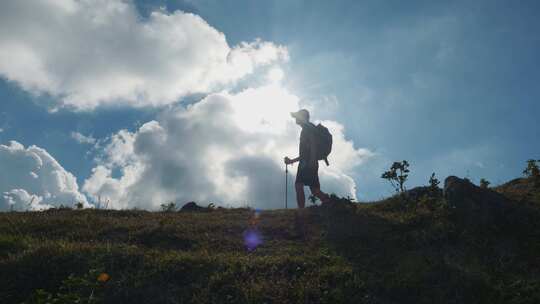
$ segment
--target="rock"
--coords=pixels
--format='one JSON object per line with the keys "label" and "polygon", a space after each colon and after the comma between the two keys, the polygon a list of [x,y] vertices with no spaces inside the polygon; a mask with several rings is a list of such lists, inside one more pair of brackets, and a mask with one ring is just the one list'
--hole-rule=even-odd
{"label": "rock", "polygon": [[505,210],[510,205],[509,200],[502,195],[489,189],[480,188],[469,181],[465,179],[461,179],[455,176],[450,176],[445,179],[443,192],[445,200],[450,208],[455,209],[459,221],[469,224],[475,224],[486,225],[492,222],[501,219]]}
{"label": "rock", "polygon": [[180,211],[202,211],[207,209],[198,205],[194,202],[193,201],[185,204],[184,205],[181,209]]}

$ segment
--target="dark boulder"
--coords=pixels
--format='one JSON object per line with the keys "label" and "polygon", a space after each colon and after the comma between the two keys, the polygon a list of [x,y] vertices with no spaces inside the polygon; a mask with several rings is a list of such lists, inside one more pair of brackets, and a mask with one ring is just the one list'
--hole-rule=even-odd
{"label": "dark boulder", "polygon": [[194,202],[189,202],[185,204],[184,205],[180,211],[206,211],[207,208],[198,205]]}
{"label": "dark boulder", "polygon": [[503,217],[505,211],[510,205],[509,200],[502,195],[489,189],[479,187],[473,184],[469,180],[459,178],[455,176],[450,176],[445,179],[443,192],[445,200],[450,208],[455,210],[458,220],[468,224],[472,224],[487,225],[499,220]]}

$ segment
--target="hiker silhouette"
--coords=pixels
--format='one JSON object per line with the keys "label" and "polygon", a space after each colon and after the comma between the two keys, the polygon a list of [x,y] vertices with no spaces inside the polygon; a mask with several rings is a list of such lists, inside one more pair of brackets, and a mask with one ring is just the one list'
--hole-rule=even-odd
{"label": "hiker silhouette", "polygon": [[321,191],[318,173],[318,156],[315,147],[316,133],[317,127],[308,120],[310,116],[308,110],[302,109],[296,112],[291,112],[291,116],[295,118],[296,122],[302,129],[300,136],[299,149],[299,156],[292,159],[286,156],[284,159],[286,165],[292,164],[298,161],[299,163],[295,182],[295,186],[298,208],[305,208],[305,199],[304,186],[309,186],[312,194],[321,200],[323,204],[329,203],[330,199],[328,195]]}

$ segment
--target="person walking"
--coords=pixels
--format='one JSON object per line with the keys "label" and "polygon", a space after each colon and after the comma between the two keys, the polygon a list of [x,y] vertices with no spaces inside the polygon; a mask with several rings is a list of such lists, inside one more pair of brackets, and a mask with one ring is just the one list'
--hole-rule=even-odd
{"label": "person walking", "polygon": [[302,129],[300,136],[299,149],[299,156],[293,159],[286,156],[284,159],[285,164],[287,165],[299,162],[295,183],[296,196],[298,208],[302,209],[305,208],[305,198],[304,187],[309,185],[312,195],[320,199],[323,205],[330,202],[330,197],[325,193],[321,191],[318,173],[318,162],[315,142],[316,130],[316,126],[309,121],[310,115],[306,109],[302,109],[296,112],[291,112],[291,116],[295,118],[296,122]]}

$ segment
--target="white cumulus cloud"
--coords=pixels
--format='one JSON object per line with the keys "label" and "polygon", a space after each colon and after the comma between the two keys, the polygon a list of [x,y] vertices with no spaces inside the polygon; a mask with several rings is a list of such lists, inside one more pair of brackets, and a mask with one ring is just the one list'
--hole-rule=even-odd
{"label": "white cumulus cloud", "polygon": [[36,211],[48,209],[52,207],[52,205],[42,204],[43,198],[37,195],[29,194],[26,190],[22,189],[13,189],[3,193],[2,198],[4,201],[2,210],[5,210],[7,206],[11,210],[16,211],[20,211],[31,210]]}
{"label": "white cumulus cloud", "polygon": [[35,146],[31,146],[27,148],[15,141],[11,141],[8,145],[0,145],[0,187],[0,210],[38,210],[45,209],[51,206],[70,205],[77,202],[81,202],[85,207],[89,207],[86,197],[80,193],[75,177],[64,169],[46,150]]}
{"label": "white cumulus cloud", "polygon": [[188,94],[215,90],[228,85],[253,72],[256,67],[276,61],[289,59],[286,47],[257,39],[252,42],[243,42],[235,46],[229,46],[224,35],[197,15],[180,11],[153,11],[146,20],[140,16],[132,2],[121,0],[105,0],[87,1],[61,0],[55,1],[37,0],[33,1],[0,1],[0,76],[17,83],[24,89],[35,94],[47,93],[56,97],[60,105],[82,110],[92,109],[97,106],[123,104],[135,106],[155,106],[171,103]]}
{"label": "white cumulus cloud", "polygon": [[[259,39],[230,46],[223,34],[197,15],[180,11],[154,11],[146,18],[142,18],[131,1],[121,0],[76,1],[72,0],[37,0],[33,1],[0,1],[0,76],[35,94],[48,94],[57,102],[56,106],[88,111],[99,106],[128,105],[138,107],[168,105],[192,93],[209,93],[203,100],[188,106],[172,106],[134,131],[120,130],[105,141],[75,132],[71,133],[72,138],[83,144],[94,144],[94,149],[100,152],[90,176],[83,184],[83,190],[94,200],[110,201],[109,207],[157,209],[161,203],[193,201],[233,206],[248,205],[263,208],[282,208],[284,204],[284,156],[297,157],[300,129],[288,114],[304,106],[298,97],[279,86],[285,74],[277,65],[268,71],[268,85],[231,93],[226,89],[234,88],[237,81],[254,72],[257,68],[288,60],[288,53],[285,47]],[[89,204],[80,192],[74,176],[65,170],[43,149],[33,146],[26,148],[14,141],[7,146],[0,146],[0,164],[4,170],[0,175],[1,208],[24,208],[37,209],[79,201]],[[321,162],[320,177],[323,191],[356,198],[356,185],[351,176],[352,170],[373,154],[369,150],[356,148],[352,141],[346,139],[344,127],[335,121],[323,121],[334,135],[334,151],[330,157],[331,166],[327,167]],[[295,198],[293,184],[297,166],[291,166],[289,182],[289,201],[294,205]]]}
{"label": "white cumulus cloud", "polygon": [[94,144],[96,143],[96,139],[90,135],[88,136],[82,134],[78,132],[71,132],[71,137],[79,143],[84,144]]}
{"label": "white cumulus cloud", "polygon": [[[123,130],[112,136],[90,177],[84,183],[83,190],[92,198],[110,199],[112,208],[127,208],[132,207],[157,209],[161,203],[172,201],[183,203],[193,200],[205,204],[212,202],[227,206],[248,205],[261,208],[284,208],[285,191],[284,187],[285,177],[283,158],[286,154],[291,157],[298,157],[298,138],[300,130],[288,113],[299,109],[299,98],[276,84],[247,89],[235,94],[225,92],[213,94],[194,104],[165,111],[154,121],[150,121],[133,132]],[[322,190],[344,196],[356,197],[356,186],[349,173],[372,154],[368,150],[355,148],[352,142],[345,139],[343,126],[333,121],[323,121],[334,135],[333,151],[329,159],[331,166],[327,167],[322,161],[319,170]],[[296,166],[291,166],[289,180],[289,202],[295,206],[294,185]]]}

